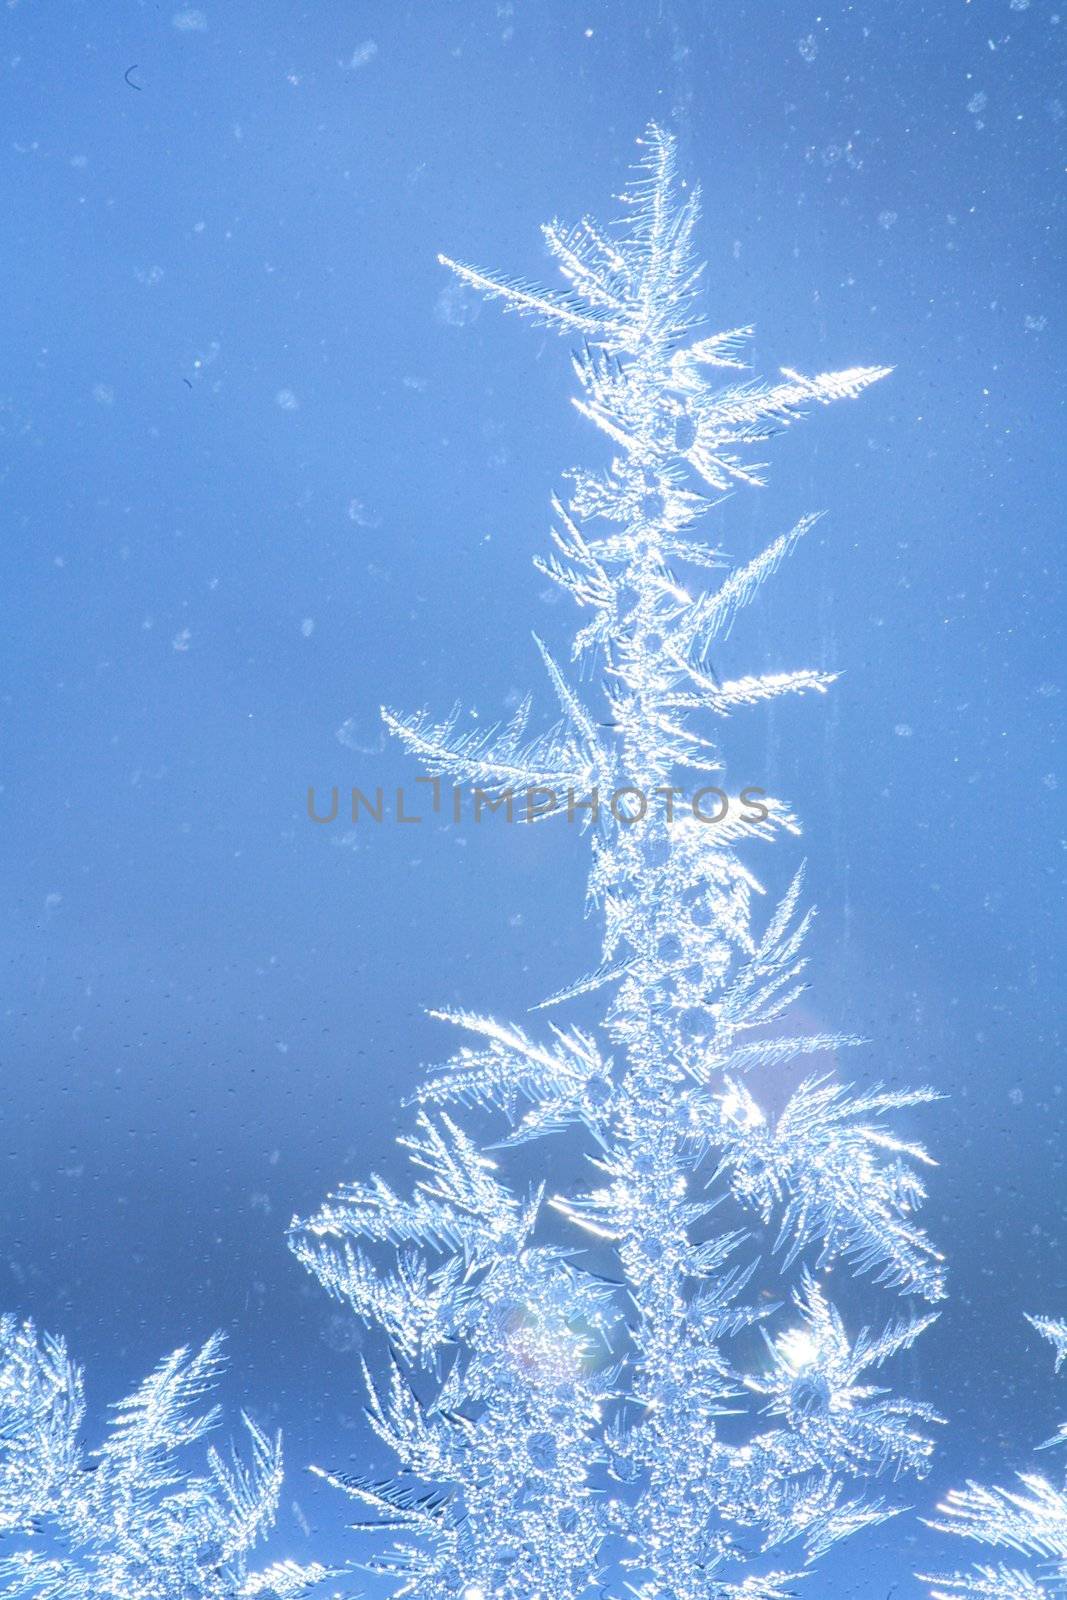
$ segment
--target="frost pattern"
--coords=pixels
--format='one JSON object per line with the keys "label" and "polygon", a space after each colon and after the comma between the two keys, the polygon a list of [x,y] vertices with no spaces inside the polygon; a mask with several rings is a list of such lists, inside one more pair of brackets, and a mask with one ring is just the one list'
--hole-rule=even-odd
{"label": "frost pattern", "polygon": [[[364,1367],[371,1425],[399,1463],[393,1478],[330,1474],[364,1510],[362,1524],[393,1536],[369,1563],[419,1600],[576,1600],[595,1591],[654,1600],[774,1600],[835,1541],[893,1513],[864,1480],[925,1469],[931,1408],[892,1398],[873,1375],[927,1325],[928,1316],[850,1332],[829,1298],[828,1269],[845,1265],[904,1295],[936,1302],[943,1293],[941,1259],[917,1224],[926,1152],[891,1131],[890,1114],[934,1097],[926,1090],[854,1092],[822,1072],[803,1077],[776,1115],[764,1086],[768,1071],[860,1043],[849,1036],[790,1033],[785,1019],[806,982],[801,872],[771,910],[746,858],[749,848],[800,831],[789,805],[769,797],[711,827],[674,799],[683,783],[720,781],[715,719],[784,696],[825,692],[833,675],[805,668],[719,679],[711,657],[814,522],[806,516],[753,559],[732,567],[696,530],[727,490],[763,481],[754,450],[810,407],[856,396],[888,370],[864,366],[808,377],[788,368],[768,385],[745,377],[746,327],[709,335],[697,310],[701,268],[692,251],[700,197],[677,180],[673,139],[650,126],[618,226],[549,224],[543,234],[566,282],[558,291],[442,259],[462,284],[571,339],[580,411],[609,442],[608,467],[572,472],[570,497],[554,501],[553,551],[536,563],[583,611],[571,661],[602,680],[605,702],[594,711],[546,646],[538,644],[560,715],[549,729],[532,732],[530,702],[495,729],[385,712],[387,725],[433,774],[499,798],[545,787],[583,810],[593,851],[588,896],[604,927],[598,966],[545,1004],[596,990],[607,996],[597,1033],[557,1024],[535,1032],[465,1011],[446,1016],[472,1039],[418,1090],[416,1129],[402,1140],[417,1174],[406,1195],[377,1178],[348,1184],[292,1233],[294,1251],[333,1296],[388,1339],[390,1368]],[[562,1134],[583,1141],[594,1181],[574,1191],[517,1193],[500,1170],[508,1147]],[[506,1123],[492,1155],[457,1121],[460,1107],[498,1113]]]}
{"label": "frost pattern", "polygon": [[[977,1565],[966,1571],[932,1577],[934,1600],[1051,1600],[1062,1596],[1067,1578],[1067,1474],[1058,1487],[1045,1476],[1032,1472],[1017,1474],[1018,1487],[1011,1490],[969,1482],[964,1490],[952,1491],[938,1508],[940,1519],[931,1521],[931,1527],[1030,1559],[1026,1567],[1003,1561]],[[1032,1316],[1027,1318],[1036,1331],[1053,1343],[1057,1373],[1067,1357],[1067,1322]],[[1067,1444],[1067,1422],[1039,1448]]]}
{"label": "frost pattern", "polygon": [[77,1438],[85,1417],[84,1380],[61,1340],[37,1334],[32,1324],[7,1316],[0,1320],[0,1564],[0,1597],[32,1596],[44,1600],[299,1600],[330,1574],[321,1566],[282,1562],[255,1573],[248,1571],[246,1556],[273,1526],[282,1479],[281,1443],[244,1417],[250,1448],[248,1461],[208,1448],[205,1471],[190,1471],[184,1457],[219,1421],[218,1407],[197,1410],[200,1400],[215,1385],[221,1368],[221,1336],[216,1335],[197,1353],[180,1348],[160,1364],[133,1394],[117,1405],[102,1446],[87,1453]]}

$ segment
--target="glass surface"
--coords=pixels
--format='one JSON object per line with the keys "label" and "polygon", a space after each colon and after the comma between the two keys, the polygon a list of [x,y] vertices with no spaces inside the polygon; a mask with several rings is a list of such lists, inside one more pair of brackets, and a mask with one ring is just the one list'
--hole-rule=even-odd
{"label": "glass surface", "polygon": [[[925,1220],[950,1261],[950,1297],[935,1328],[898,1363],[894,1381],[948,1417],[930,1478],[902,1495],[922,1515],[965,1476],[1005,1483],[1067,1410],[1022,1312],[1067,1316],[1063,1065],[1063,192],[1067,15],[1045,0],[891,0],[405,4],[10,4],[0,25],[0,183],[5,238],[0,389],[3,567],[4,1132],[0,1305],[64,1337],[87,1370],[92,1428],[166,1351],[225,1329],[230,1362],[222,1398],[284,1431],[288,1474],[272,1551],[328,1561],[367,1553],[346,1500],[304,1470],[389,1471],[365,1421],[356,1354],[369,1341],[290,1256],[284,1230],[342,1181],[376,1172],[403,1183],[404,1098],[456,1042],[426,1011],[447,1006],[514,1018],[598,962],[597,925],[581,917],[589,845],[571,828],[308,821],[306,790],[413,788],[416,766],[381,730],[379,706],[504,716],[528,688],[554,714],[530,632],[565,657],[573,620],[537,570],[562,474],[604,448],[574,407],[567,342],[504,316],[446,273],[437,252],[539,282],[550,271],[537,227],[549,218],[611,217],[642,127],[654,118],[678,136],[680,170],[703,188],[704,303],[713,328],[754,323],[757,371],[893,365],[890,378],[769,444],[769,486],[732,492],[714,527],[731,559],[747,559],[808,510],[828,513],[716,662],[723,674],[814,665],[843,674],[827,699],[761,709],[726,725],[732,771],[789,798],[801,816],[816,923],[803,1025],[864,1035],[863,1081],[932,1085],[948,1099],[914,1122],[938,1159]],[[910,1514],[834,1550],[808,1592],[920,1595],[913,1572],[967,1560]],[[549,1148],[530,1147],[511,1170],[560,1181]],[[567,1020],[596,1018],[587,996]]]}

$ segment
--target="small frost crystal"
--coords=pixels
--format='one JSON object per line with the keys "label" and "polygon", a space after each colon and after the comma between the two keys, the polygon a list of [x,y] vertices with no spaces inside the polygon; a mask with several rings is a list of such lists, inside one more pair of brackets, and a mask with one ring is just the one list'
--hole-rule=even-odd
{"label": "small frost crystal", "polygon": [[78,1440],[85,1413],[83,1378],[60,1340],[37,1336],[33,1324],[0,1318],[0,1587],[4,1600],[27,1595],[46,1600],[299,1600],[330,1574],[324,1568],[284,1562],[252,1574],[246,1556],[273,1525],[282,1480],[281,1440],[264,1435],[246,1416],[249,1460],[208,1448],[205,1462],[187,1466],[185,1456],[219,1421],[218,1409],[197,1410],[201,1398],[215,1385],[221,1368],[221,1338],[217,1334],[198,1352],[179,1350],[162,1362],[132,1395],[118,1404],[102,1446],[87,1453]]}
{"label": "small frost crystal", "polygon": [[[604,699],[590,704],[546,646],[538,644],[559,720],[538,732],[527,700],[507,723],[471,732],[457,720],[385,712],[386,723],[431,773],[499,800],[543,787],[582,809],[592,850],[588,900],[601,919],[602,945],[593,970],[541,1005],[596,991],[605,996],[600,1027],[518,1026],[464,1011],[448,1016],[471,1040],[418,1090],[416,1130],[402,1141],[416,1167],[413,1190],[400,1194],[378,1177],[344,1186],[314,1218],[293,1224],[293,1249],[333,1296],[385,1336],[389,1358],[365,1368],[370,1424],[398,1462],[393,1478],[332,1475],[388,1537],[370,1564],[420,1600],[580,1600],[595,1593],[651,1600],[772,1600],[835,1541],[893,1513],[866,1482],[926,1468],[932,1410],[891,1396],[876,1375],[930,1320],[905,1316],[879,1331],[848,1325],[831,1300],[829,1269],[866,1275],[897,1294],[934,1303],[943,1295],[941,1259],[917,1223],[926,1154],[890,1128],[891,1115],[933,1097],[926,1090],[859,1093],[803,1062],[860,1043],[848,1036],[790,1031],[788,1016],[806,981],[802,873],[769,905],[748,857],[759,846],[800,831],[788,804],[761,794],[758,808],[731,801],[720,819],[673,798],[723,781],[715,723],[762,702],[826,691],[834,675],[797,667],[720,677],[713,662],[759,592],[814,524],[805,516],[753,558],[732,566],[698,531],[727,490],[762,482],[759,446],[809,408],[856,396],[888,370],[864,366],[808,377],[788,368],[767,385],[745,375],[749,328],[709,334],[697,308],[702,269],[692,250],[699,195],[677,180],[673,139],[651,126],[617,226],[549,224],[544,236],[566,284],[551,290],[442,259],[463,285],[571,339],[580,412],[607,441],[607,466],[573,472],[568,500],[554,500],[553,550],[536,564],[582,611],[571,654],[584,680],[600,678]],[[510,1146],[562,1138],[553,1171],[573,1157],[576,1184],[517,1193],[505,1177]],[[490,1156],[458,1119],[465,1108],[502,1122]],[[770,1088],[787,1070],[798,1076],[784,1103]]]}
{"label": "small frost crystal", "polygon": [[[932,1577],[934,1600],[1058,1600],[1067,1585],[1067,1474],[1062,1474],[1059,1486],[1037,1472],[1018,1473],[1016,1489],[987,1488],[970,1481],[964,1490],[952,1491],[938,1509],[941,1517],[930,1522],[933,1527],[1030,1560],[1024,1568],[1012,1559],[976,1565],[966,1571]],[[1053,1343],[1057,1373],[1067,1358],[1067,1322],[1032,1316],[1027,1318],[1036,1331]],[[1067,1422],[1041,1448],[1067,1445]]]}

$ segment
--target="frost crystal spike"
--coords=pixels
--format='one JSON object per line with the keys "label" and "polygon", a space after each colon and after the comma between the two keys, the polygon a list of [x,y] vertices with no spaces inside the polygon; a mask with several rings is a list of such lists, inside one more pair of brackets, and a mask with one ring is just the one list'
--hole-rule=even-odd
{"label": "frost crystal spike", "polygon": [[[1014,1559],[975,1565],[967,1571],[932,1577],[934,1600],[1052,1600],[1059,1600],[1067,1583],[1067,1474],[1061,1474],[1058,1486],[1039,1473],[1018,1473],[1016,1489],[987,1488],[970,1481],[964,1490],[952,1491],[938,1508],[940,1515],[930,1526],[1027,1559],[1027,1566],[1018,1565]],[[1054,1345],[1057,1373],[1067,1356],[1067,1323],[1044,1317],[1027,1317],[1034,1329]],[[1066,1423],[1041,1448],[1067,1444]]]}
{"label": "frost crystal spike", "polygon": [[0,1598],[30,1596],[46,1600],[300,1600],[331,1574],[324,1567],[281,1562],[256,1572],[248,1571],[247,1556],[273,1526],[282,1480],[281,1438],[267,1436],[246,1416],[250,1459],[208,1448],[205,1471],[188,1463],[185,1454],[219,1423],[218,1408],[196,1409],[204,1395],[215,1386],[221,1367],[221,1336],[215,1335],[199,1352],[178,1349],[117,1407],[102,1446],[87,1454],[78,1439],[85,1412],[83,1377],[60,1340],[37,1336],[32,1324],[6,1316],[0,1321]]}
{"label": "frost crystal spike", "polygon": [[[606,441],[607,466],[572,472],[570,497],[553,502],[552,550],[536,564],[582,611],[571,654],[585,681],[599,674],[605,699],[593,710],[549,649],[538,643],[558,717],[545,732],[531,731],[528,700],[508,723],[471,733],[462,718],[385,713],[387,725],[431,773],[501,799],[540,787],[582,810],[592,851],[588,901],[602,919],[602,949],[593,970],[542,1005],[585,993],[605,996],[597,1030],[540,1022],[528,1029],[463,1011],[449,1016],[472,1040],[418,1089],[413,1192],[401,1195],[379,1178],[347,1186],[292,1233],[294,1251],[334,1297],[386,1338],[365,1372],[370,1425],[398,1462],[390,1479],[332,1474],[386,1540],[370,1564],[418,1600],[578,1600],[595,1592],[654,1600],[774,1600],[835,1541],[893,1513],[865,1481],[925,1469],[932,1410],[891,1396],[872,1376],[930,1320],[905,1316],[879,1332],[849,1328],[830,1299],[829,1268],[865,1274],[899,1294],[932,1302],[943,1296],[941,1260],[916,1221],[925,1151],[890,1130],[891,1115],[933,1097],[924,1091],[852,1091],[825,1069],[827,1056],[861,1041],[788,1027],[806,965],[801,873],[771,909],[747,859],[752,847],[800,831],[788,804],[733,795],[720,822],[674,799],[722,772],[715,721],[770,700],[827,691],[833,675],[797,667],[720,679],[712,662],[761,589],[814,524],[805,516],[755,557],[733,567],[698,531],[726,490],[762,481],[758,447],[813,406],[855,396],[889,370],[878,366],[756,383],[745,374],[746,327],[712,335],[702,325],[693,241],[699,194],[677,180],[673,138],[651,126],[617,226],[549,224],[544,237],[566,283],[551,290],[440,258],[468,286],[572,340],[578,409]],[[515,1192],[505,1175],[510,1146],[561,1136],[590,1181],[561,1193]],[[504,1120],[490,1154],[456,1119],[464,1108]],[[787,1069],[800,1079],[776,1112],[766,1080]]]}

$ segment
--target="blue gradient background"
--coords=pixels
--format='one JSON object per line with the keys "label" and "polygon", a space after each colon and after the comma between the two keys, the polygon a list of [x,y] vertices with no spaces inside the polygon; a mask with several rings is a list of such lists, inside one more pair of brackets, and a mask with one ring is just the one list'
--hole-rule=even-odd
{"label": "blue gradient background", "polygon": [[[311,826],[303,811],[306,786],[410,783],[415,769],[378,735],[377,705],[478,706],[489,717],[530,684],[551,713],[529,631],[563,654],[574,623],[531,567],[563,469],[602,450],[571,406],[566,344],[450,289],[435,251],[538,277],[542,219],[611,213],[637,133],[654,116],[678,131],[683,169],[703,185],[708,315],[719,328],[755,320],[760,370],[893,362],[897,372],[856,404],[820,413],[773,445],[771,488],[739,494],[715,516],[713,535],[742,558],[810,509],[830,512],[728,644],[726,671],[813,665],[844,670],[833,696],[731,724],[731,774],[788,795],[804,816],[817,922],[809,1016],[872,1038],[861,1072],[941,1088],[951,1099],[914,1123],[940,1157],[927,1219],[952,1260],[952,1300],[897,1376],[951,1419],[931,1482],[908,1491],[920,1510],[963,1473],[1008,1473],[1067,1411],[1020,1312],[1067,1313],[1062,1025],[1064,824],[1062,782],[1064,20],[1046,0],[656,3],[203,3],[204,28],[176,27],[173,5],[19,2],[0,18],[0,199],[4,215],[0,459],[4,520],[2,599],[3,1138],[0,1303],[66,1335],[88,1370],[95,1416],[173,1346],[227,1328],[233,1365],[227,1398],[285,1426],[290,1472],[276,1548],[358,1557],[343,1498],[306,1478],[304,1465],[384,1466],[361,1420],[351,1328],[286,1253],[283,1228],[344,1176],[399,1173],[400,1099],[453,1042],[423,1008],[454,1003],[513,1016],[595,962],[596,928],[580,918],[587,847],[571,828]],[[832,1594],[920,1594],[908,1571],[944,1558],[941,1541],[904,1518],[838,1551],[812,1582]]]}

